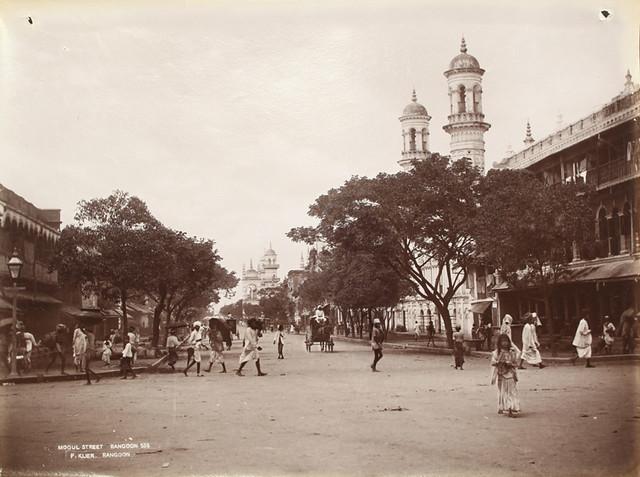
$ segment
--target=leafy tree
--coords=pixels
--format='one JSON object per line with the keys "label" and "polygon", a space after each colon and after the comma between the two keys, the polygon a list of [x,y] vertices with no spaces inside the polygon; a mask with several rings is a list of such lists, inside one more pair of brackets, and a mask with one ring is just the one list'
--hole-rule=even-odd
{"label": "leafy tree", "polygon": [[[219,301],[221,290],[229,291],[236,286],[238,281],[234,274],[229,272],[219,264],[221,258],[213,247],[213,241],[188,237],[181,233],[175,233],[167,244],[171,246],[168,252],[170,265],[165,274],[159,276],[151,283],[156,291],[155,297],[157,305],[155,312],[161,304],[166,317],[167,326],[173,319],[180,320],[186,312],[192,317],[198,315],[197,309],[201,309],[200,316],[209,305]],[[154,338],[160,332],[155,327],[160,322],[154,318]]]}
{"label": "leafy tree", "polygon": [[75,216],[76,224],[66,227],[62,232],[51,267],[58,270],[62,281],[75,285],[80,284],[91,287],[105,295],[119,298],[123,322],[123,339],[128,329],[127,301],[138,290],[143,289],[145,284],[152,279],[155,273],[152,247],[148,246],[160,226],[159,222],[154,218],[143,201],[120,191],[115,191],[110,197],[80,202]]}
{"label": "leafy tree", "polygon": [[89,285],[104,295],[119,299],[123,317],[123,334],[127,333],[127,302],[137,295],[149,295],[155,302],[152,343],[157,346],[159,339],[160,317],[164,311],[169,321],[173,313],[178,315],[193,307],[206,308],[207,304],[219,301],[219,290],[231,290],[237,283],[237,279],[219,264],[221,258],[213,247],[213,241],[193,238],[167,228],[152,216],[144,202],[121,191],[116,191],[107,198],[79,202],[76,224],[66,227],[62,232],[52,266],[59,271],[62,281],[85,286]]}
{"label": "leafy tree", "polygon": [[310,207],[309,214],[319,219],[319,224],[313,228],[305,227],[293,229],[287,234],[292,239],[312,243],[319,238],[332,246],[355,252],[364,252],[371,255],[376,263],[383,263],[409,284],[415,293],[434,303],[445,325],[448,341],[452,344],[452,329],[449,305],[457,290],[464,284],[473,250],[472,225],[476,213],[481,175],[467,160],[453,161],[434,153],[429,160],[415,162],[413,170],[390,175],[382,173],[373,179],[354,177],[339,188],[331,190],[317,199]]}
{"label": "leafy tree", "polygon": [[537,290],[545,304],[545,316],[551,317],[551,287],[566,275],[566,265],[571,261],[573,244],[590,240],[593,233],[593,211],[590,203],[591,197],[589,188],[582,184],[573,183],[546,185],[531,172],[524,170],[490,170],[483,182],[482,196],[474,230],[478,257],[486,263],[496,267],[502,278],[512,286]]}
{"label": "leafy tree", "polygon": [[288,295],[288,290],[286,282],[283,282],[280,286],[272,288],[263,289],[258,293],[260,297],[259,304],[262,312],[265,316],[274,320],[280,323],[289,323],[289,318],[293,313],[293,304]]}

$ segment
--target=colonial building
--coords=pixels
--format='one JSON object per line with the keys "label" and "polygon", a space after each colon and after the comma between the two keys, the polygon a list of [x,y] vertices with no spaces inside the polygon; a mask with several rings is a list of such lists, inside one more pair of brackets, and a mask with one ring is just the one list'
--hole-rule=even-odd
{"label": "colonial building", "polygon": [[259,262],[256,270],[253,265],[253,261],[251,258],[248,270],[243,266],[240,284],[240,288],[243,300],[247,303],[258,304],[259,300],[258,292],[263,289],[272,288],[279,286],[278,270],[280,266],[277,260],[277,255],[270,245]]}
{"label": "colonial building", "polygon": [[[632,82],[631,74],[627,73],[623,91],[601,108],[537,141],[533,137],[529,123],[524,143],[525,148],[493,165],[497,168],[524,168],[533,172],[549,184],[572,181],[590,183],[597,192],[597,207],[592,218],[596,238],[594,242],[575,244],[567,252],[571,259],[566,278],[553,287],[552,316],[560,329],[572,330],[580,309],[590,308],[592,318],[602,318],[605,314],[617,320],[623,310],[631,304],[637,309],[640,305],[640,220],[638,214],[640,201],[640,88]],[[507,312],[517,317],[526,311],[541,311],[545,308],[536,289],[514,291],[504,283],[498,287],[500,316]]]}
{"label": "colonial building", "polygon": [[[11,286],[11,281],[7,267],[7,262],[15,251],[24,263],[18,285],[27,288],[17,294],[18,319],[24,321],[28,329],[38,336],[54,327],[62,302],[59,298],[58,273],[49,271],[49,264],[56,243],[60,236],[60,209],[41,209],[6,187],[0,185],[0,278],[2,287]],[[11,317],[13,296],[6,295],[4,291],[0,297],[0,322],[7,323],[3,318]]]}

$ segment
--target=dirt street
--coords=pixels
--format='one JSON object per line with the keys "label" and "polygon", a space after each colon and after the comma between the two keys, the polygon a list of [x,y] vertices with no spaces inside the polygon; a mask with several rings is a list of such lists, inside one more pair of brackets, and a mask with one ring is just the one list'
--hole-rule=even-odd
{"label": "dirt street", "polygon": [[[188,379],[182,373],[145,375],[136,380],[107,379],[89,387],[72,381],[0,387],[0,475],[119,475],[123,476],[226,475],[321,475],[546,476],[614,476],[637,475],[640,407],[637,397],[639,365],[612,364],[586,370],[582,365],[527,369],[520,373],[519,391],[523,413],[514,420],[496,413],[496,389],[489,384],[489,364],[487,359],[467,358],[464,371],[454,371],[449,357],[387,350],[377,373],[370,372],[371,349],[361,345],[336,342],[335,353],[305,352],[301,336],[287,336],[284,360],[277,360],[270,334],[263,338],[262,364],[269,376],[257,377],[255,367],[247,365],[244,378],[215,372],[197,379],[194,366]],[[229,370],[236,368],[238,347],[225,354]]]}

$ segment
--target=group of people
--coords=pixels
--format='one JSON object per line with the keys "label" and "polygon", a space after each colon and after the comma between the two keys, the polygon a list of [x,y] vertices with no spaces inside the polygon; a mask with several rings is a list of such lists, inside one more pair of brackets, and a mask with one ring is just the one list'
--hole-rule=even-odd
{"label": "group of people", "polygon": [[[503,318],[495,348],[491,355],[491,385],[497,385],[498,395],[498,413],[512,417],[516,417],[520,411],[520,404],[517,391],[518,369],[525,369],[524,363],[543,369],[544,365],[540,353],[540,344],[535,327],[542,325],[536,313],[526,313],[522,319],[524,323],[522,333],[522,351],[513,342],[511,329],[513,322],[512,315],[506,314]],[[572,343],[576,351],[573,361],[581,358],[585,360],[587,369],[595,367],[591,362],[592,350],[592,333],[587,318],[589,310],[584,310]],[[371,366],[372,371],[377,372],[377,365],[383,355],[382,351],[384,335],[381,325],[380,320],[376,319],[372,330],[371,345],[374,357]],[[453,352],[455,369],[463,370],[464,361],[464,334],[458,325],[453,335]],[[612,345],[615,328],[609,320],[604,323],[602,339],[607,347]]]}
{"label": "group of people", "polygon": [[[426,327],[427,346],[435,346],[435,336],[436,332],[434,324],[432,320],[429,320]],[[421,327],[418,321],[415,319],[414,326],[414,338],[417,342],[420,338],[421,334]]]}
{"label": "group of people", "polygon": [[[202,353],[209,350],[209,360],[207,372],[211,372],[212,367],[216,364],[221,364],[221,373],[226,373],[227,369],[223,353],[225,349],[230,350],[232,343],[231,332],[222,321],[213,319],[206,328],[201,322],[197,321],[192,324],[190,333],[186,339],[181,342],[176,335],[176,329],[171,329],[167,341],[168,359],[167,363],[175,372],[175,366],[178,360],[178,349],[185,344],[187,352],[187,363],[182,373],[187,377],[190,369],[196,365],[196,376],[200,377],[204,376],[201,371]],[[262,336],[263,322],[258,319],[250,318],[247,322],[243,342],[243,348],[239,358],[238,368],[234,371],[236,375],[243,376],[242,372],[246,364],[252,360],[255,364],[258,377],[267,375],[261,368],[259,352],[263,349],[259,344],[259,340]],[[284,359],[284,348],[285,336],[282,325],[279,325],[274,339],[274,345],[277,343],[278,359]]]}

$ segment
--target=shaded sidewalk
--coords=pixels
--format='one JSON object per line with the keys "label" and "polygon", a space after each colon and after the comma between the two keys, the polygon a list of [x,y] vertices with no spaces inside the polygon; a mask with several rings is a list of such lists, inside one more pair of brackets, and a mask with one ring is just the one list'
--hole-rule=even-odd
{"label": "shaded sidewalk", "polygon": [[[427,346],[426,341],[416,341],[411,339],[403,340],[385,341],[383,346],[388,349],[396,349],[410,352],[443,355],[451,355],[454,351],[450,348],[446,347],[444,340],[436,341],[436,346]],[[590,360],[595,363],[600,362],[609,362],[626,361],[635,362],[640,361],[640,354],[636,353],[632,354],[594,354]],[[549,351],[544,351],[540,353],[545,364],[567,365],[572,365],[575,353],[568,351],[564,351],[558,352],[558,356],[550,356]],[[333,336],[334,341],[342,341],[360,344],[369,346],[369,340],[365,338],[361,339],[341,336]],[[483,351],[469,350],[468,347],[465,351],[465,356],[470,356],[489,359],[491,355],[491,351]],[[582,360],[577,363],[581,364]]]}

